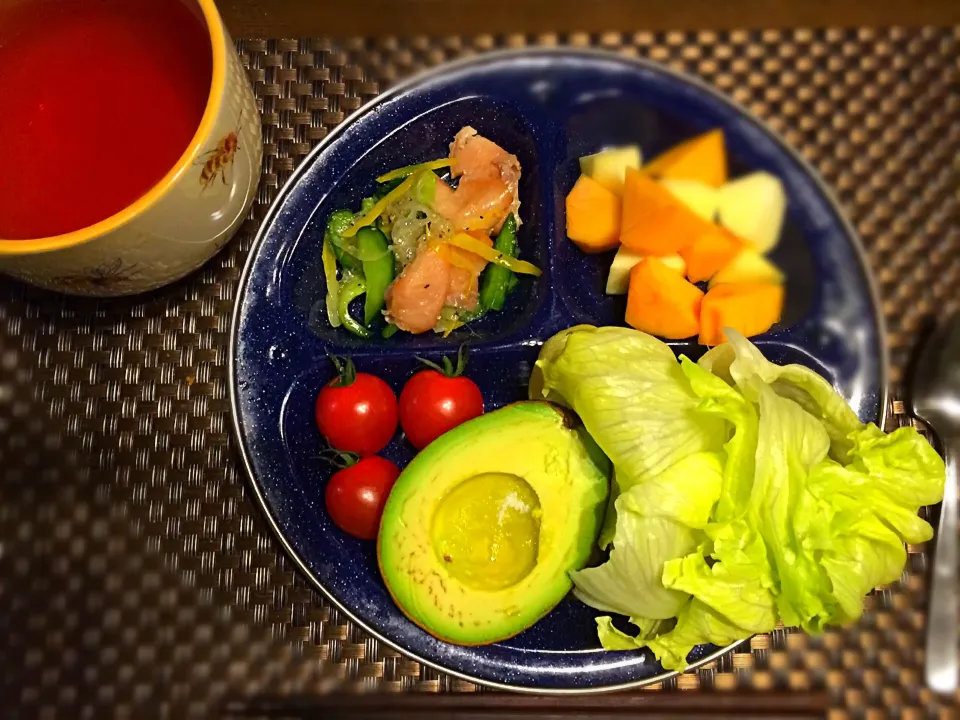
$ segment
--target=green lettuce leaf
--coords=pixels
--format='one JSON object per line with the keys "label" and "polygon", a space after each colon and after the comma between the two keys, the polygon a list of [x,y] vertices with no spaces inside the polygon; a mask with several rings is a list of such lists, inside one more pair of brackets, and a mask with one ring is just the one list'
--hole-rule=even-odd
{"label": "green lettuce leaf", "polygon": [[785,624],[811,629],[826,612],[823,599],[830,585],[824,569],[804,546],[804,536],[799,530],[797,522],[819,514],[817,501],[806,491],[806,480],[811,468],[826,457],[830,446],[830,439],[822,424],[793,400],[780,397],[767,385],[759,384],[757,388],[759,425],[755,472],[747,519],[763,538],[779,580],[778,611]]}
{"label": "green lettuce leaf", "polygon": [[[876,587],[899,580],[906,561],[905,543],[917,544],[932,539],[932,527],[918,516],[919,507],[942,500],[944,470],[943,462],[930,445],[912,428],[902,428],[886,435],[873,425],[867,425],[850,436],[853,461],[845,467],[827,458],[811,470],[808,485],[810,492],[821,504],[820,517],[833,516],[827,533],[808,532],[810,546],[817,552],[831,582],[831,591],[837,607],[824,623],[844,624],[856,620],[862,613],[863,596]],[[819,521],[816,516],[808,518],[811,524]]]}
{"label": "green lettuce leaf", "polygon": [[643,644],[653,651],[664,667],[671,670],[681,670],[686,667],[688,654],[694,646],[707,643],[722,647],[746,639],[751,633],[733,623],[725,616],[713,610],[703,602],[695,598],[682,608],[678,616],[676,626],[670,631],[647,641]]}
{"label": "green lettuce leaf", "polygon": [[845,461],[850,448],[849,435],[860,428],[861,424],[856,414],[827,380],[808,368],[795,364],[780,366],[768,361],[757,348],[738,332],[731,330],[726,333],[729,341],[708,351],[699,361],[700,366],[736,386],[748,400],[757,404],[760,386],[770,386],[778,396],[791,399],[820,421],[831,440],[833,453],[838,460]]}
{"label": "green lettuce leaf", "polygon": [[697,598],[715,612],[726,617],[743,630],[744,635],[769,631],[775,627],[778,619],[774,592],[775,582],[765,545],[760,535],[743,520],[708,526],[709,544],[699,552],[664,564],[663,583],[668,588],[682,591]]}
{"label": "green lettuce leaf", "polygon": [[721,419],[729,423],[729,439],[723,447],[725,456],[722,488],[715,514],[715,520],[727,521],[739,516],[746,510],[752,490],[758,430],[757,409],[734,388],[685,357],[681,357],[681,368],[690,383],[692,391],[701,399],[696,411],[702,415]]}
{"label": "green lettuce leaf", "polygon": [[665,625],[670,626],[674,625],[673,621],[643,620],[631,618],[631,623],[638,627],[638,635],[630,635],[621,631],[614,626],[609,616],[601,616],[596,618],[598,630],[598,636],[604,649],[611,650],[634,650],[640,647],[644,647],[648,641],[658,636]]}
{"label": "green lettuce leaf", "polygon": [[621,494],[616,502],[617,516],[616,528],[609,560],[601,565],[570,573],[577,597],[592,607],[645,620],[659,620],[674,617],[683,603],[690,598],[686,593],[665,588],[662,579],[665,562],[692,553],[704,539],[702,529],[707,525],[712,508],[719,494],[722,478],[719,457],[713,453],[699,453],[687,457],[653,479],[633,486]]}
{"label": "green lettuce leaf", "polygon": [[942,480],[945,470],[943,460],[923,437],[913,427],[902,427],[886,435],[875,426],[869,423],[850,435],[852,461],[849,468],[871,479],[863,481],[871,484],[892,502],[916,511],[920,507],[940,502],[943,494]]}
{"label": "green lettuce leaf", "polygon": [[620,492],[657,475],[688,455],[703,451],[719,450],[727,438],[724,420],[696,412],[699,400],[669,347],[655,338],[628,328],[579,326],[546,343],[537,362],[532,387],[539,387],[539,398],[563,404],[577,412],[587,430],[615,465]]}
{"label": "green lettuce leaf", "polygon": [[577,597],[600,611],[625,615],[638,630],[635,635],[615,627],[610,616],[597,617],[598,638],[606,649],[650,648],[667,669],[683,669],[691,648],[704,643],[727,645],[785,623],[813,631],[859,618],[866,593],[899,578],[906,560],[905,543],[925,542],[933,531],[917,514],[920,507],[941,501],[945,474],[943,460],[912,427],[885,434],[872,424],[862,424],[829,382],[804,366],[771,364],[748,340],[728,329],[729,342],[706,353],[697,364],[683,357],[678,364],[669,348],[651,337],[629,329],[579,326],[554,337],[544,346],[531,383],[531,395],[568,405],[582,417],[586,428],[614,464],[616,484],[603,545],[613,539],[608,561],[571,574]]}
{"label": "green lettuce leaf", "polygon": [[560,332],[545,343],[532,374],[529,391],[531,399],[544,399],[572,408],[581,418],[586,429],[614,464],[615,474],[611,489],[608,508],[599,538],[600,548],[607,548],[613,539],[617,514],[616,501],[621,493],[635,485],[656,476],[687,456],[702,451],[719,450],[726,439],[726,423],[722,418],[697,412],[699,400],[669,347],[653,337],[627,328],[581,326]]}
{"label": "green lettuce leaf", "polygon": [[[797,523],[804,535],[808,551],[818,557],[829,584],[824,590],[824,614],[807,622],[808,629],[816,631],[830,624],[842,625],[854,621],[862,615],[863,597],[876,587],[896,581],[900,576],[906,560],[906,552],[900,537],[871,510],[852,497],[838,495],[821,502],[817,515],[808,515]],[[837,472],[819,476],[819,480],[839,479]]]}

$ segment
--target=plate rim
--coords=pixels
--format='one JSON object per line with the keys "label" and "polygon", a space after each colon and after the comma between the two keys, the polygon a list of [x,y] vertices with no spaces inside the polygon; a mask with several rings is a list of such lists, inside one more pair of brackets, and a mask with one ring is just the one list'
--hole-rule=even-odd
{"label": "plate rim", "polygon": [[245,291],[258,251],[282,205],[321,152],[338,139],[342,133],[380,105],[430,81],[475,65],[527,57],[562,58],[614,61],[663,74],[706,93],[761,126],[815,183],[853,246],[864,275],[880,343],[879,374],[880,378],[879,415],[875,422],[881,430],[885,430],[889,403],[889,353],[886,324],[876,282],[862,241],[832,190],[819,173],[780,133],[742,104],[698,76],[681,71],[647,58],[624,56],[604,49],[558,46],[497,50],[441,63],[436,67],[419,72],[370,99],[324,137],[301,161],[277,193],[260,223],[237,281],[230,327],[227,366],[232,432],[249,485],[253,490],[259,509],[282,548],[303,576],[352,622],[380,642],[413,660],[438,671],[481,686],[520,693],[557,695],[594,694],[641,688],[696,669],[716,660],[750,640],[745,639],[720,648],[689,665],[683,671],[667,671],[647,678],[619,683],[578,688],[526,686],[490,680],[449,668],[402,647],[364,622],[329,592],[287,540],[262,492],[254,471],[240,423],[238,387],[236,371],[236,350]]}

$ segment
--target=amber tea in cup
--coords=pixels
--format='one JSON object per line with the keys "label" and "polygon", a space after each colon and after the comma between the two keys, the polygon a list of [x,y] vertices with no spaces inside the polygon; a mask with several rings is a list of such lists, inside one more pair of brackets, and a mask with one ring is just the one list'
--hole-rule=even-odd
{"label": "amber tea in cup", "polygon": [[259,119],[251,90],[212,0],[0,0],[0,268],[29,281],[69,292],[99,295],[124,294],[162,285],[192,270],[220,248],[238,227],[253,199],[260,170]]}

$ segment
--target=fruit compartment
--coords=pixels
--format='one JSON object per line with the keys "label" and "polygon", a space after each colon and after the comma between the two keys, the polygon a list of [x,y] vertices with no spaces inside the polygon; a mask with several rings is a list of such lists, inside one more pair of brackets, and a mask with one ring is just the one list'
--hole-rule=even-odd
{"label": "fruit compartment", "polygon": [[[302,321],[322,344],[352,349],[374,346],[415,350],[456,345],[467,340],[475,342],[498,341],[524,331],[549,304],[548,291],[552,280],[547,261],[548,226],[543,214],[545,181],[540,172],[544,163],[533,127],[518,107],[486,97],[468,97],[454,100],[429,109],[412,121],[393,129],[328,186],[307,185],[318,200],[282,268],[281,291],[300,315]],[[444,157],[455,134],[467,124],[516,155],[521,162],[519,244],[521,257],[541,267],[545,273],[538,278],[524,276],[511,294],[503,311],[490,314],[445,338],[432,332],[415,336],[400,332],[389,339],[382,339],[378,325],[370,339],[357,338],[342,328],[332,328],[327,319],[325,304],[326,285],[321,262],[321,251],[326,220],[330,212],[343,207],[358,208],[362,198],[375,192],[377,176],[397,167]],[[362,306],[362,297],[351,307],[356,318]]]}
{"label": "fruit compartment", "polygon": [[[579,322],[601,325],[625,325],[626,295],[606,295],[606,280],[615,251],[596,254],[584,254],[566,237],[565,198],[580,175],[579,158],[615,146],[640,145],[644,163],[686,139],[718,126],[704,116],[699,116],[700,122],[694,123],[651,104],[631,97],[598,97],[583,98],[573,103],[560,131],[558,161],[553,176],[553,212],[556,218],[551,245],[555,262],[556,291],[571,314]],[[801,220],[788,202],[788,213],[779,243],[769,257],[787,273],[784,316],[774,328],[774,332],[793,326],[814,312],[818,281],[809,244],[802,229]],[[760,168],[756,158],[738,151],[740,145],[735,138],[728,138],[730,177],[736,177]]]}

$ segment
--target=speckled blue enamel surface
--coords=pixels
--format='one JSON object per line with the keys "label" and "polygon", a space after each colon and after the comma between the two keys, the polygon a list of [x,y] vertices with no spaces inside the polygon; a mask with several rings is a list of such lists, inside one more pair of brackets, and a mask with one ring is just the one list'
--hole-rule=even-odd
{"label": "speckled blue enamel surface", "polygon": [[[380,375],[397,391],[418,366],[414,353],[435,359],[469,338],[474,350],[468,373],[481,387],[488,410],[525,397],[527,379],[541,343],[557,331],[577,323],[623,324],[624,301],[602,293],[610,256],[584,256],[564,236],[564,198],[578,175],[577,157],[613,144],[639,143],[647,159],[691,135],[716,127],[724,128],[733,175],[761,168],[782,178],[788,193],[788,222],[774,258],[789,275],[784,322],[756,343],[771,360],[807,364],[831,379],[864,420],[877,420],[883,393],[882,337],[866,274],[855,244],[815,177],[762,125],[719,95],[653,65],[598,54],[532,52],[480,59],[430,75],[359,114],[311,156],[279,198],[259,237],[241,286],[236,319],[231,382],[241,446],[268,516],[306,573],[357,620],[400,649],[424,661],[481,682],[531,689],[592,689],[651,679],[664,671],[648,652],[601,652],[596,637],[592,611],[570,596],[536,625],[510,640],[487,647],[460,647],[441,642],[409,622],[391,602],[377,568],[374,543],[352,539],[333,526],[324,509],[323,492],[330,468],[316,458],[324,446],[312,418],[316,393],[333,375],[325,353],[351,353],[359,369]],[[431,334],[365,342],[325,325],[322,307],[324,288],[320,256],[324,218],[337,207],[354,207],[373,189],[375,176],[394,167],[444,156],[452,136],[466,124],[518,155],[522,164],[520,254],[545,269],[540,279],[524,278],[502,313],[444,339]],[[414,453],[399,434],[384,454],[403,465]],[[696,345],[674,342],[677,352],[699,356]],[[690,655],[693,662],[714,650],[704,646]]]}

